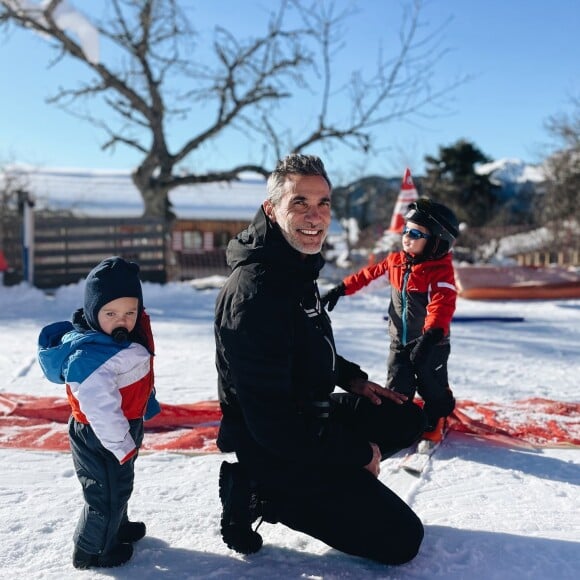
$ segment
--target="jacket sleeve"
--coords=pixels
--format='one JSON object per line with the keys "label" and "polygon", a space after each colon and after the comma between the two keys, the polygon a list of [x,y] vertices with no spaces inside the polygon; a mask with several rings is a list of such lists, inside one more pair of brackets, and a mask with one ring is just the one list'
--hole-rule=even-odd
{"label": "jacket sleeve", "polygon": [[147,421],[158,415],[161,411],[161,407],[156,397],[155,379],[154,372],[154,358],[155,348],[153,335],[150,322],[150,317],[144,309],[140,315],[138,323],[140,331],[144,339],[145,345],[147,349],[151,354],[151,384],[153,385],[147,404],[144,419]]}
{"label": "jacket sleeve", "polygon": [[56,349],[63,348],[61,344],[62,337],[73,329],[73,325],[67,321],[62,321],[48,325],[42,329],[38,339],[38,345],[37,356],[39,364],[44,374],[49,381],[59,384],[63,384],[67,381],[62,375],[61,358],[54,356]]}
{"label": "jacket sleeve", "polygon": [[355,293],[388,271],[388,260],[387,258],[373,265],[362,268],[359,271],[344,278],[343,281],[345,288],[345,294],[350,295]]}
{"label": "jacket sleeve", "polygon": [[368,374],[361,369],[359,365],[345,359],[339,355],[337,355],[336,365],[337,375],[337,385],[347,391],[350,390],[349,386],[351,381],[356,378],[368,379]]}
{"label": "jacket sleeve", "polygon": [[455,279],[453,266],[451,260],[445,260],[440,267],[434,269],[430,285],[430,298],[427,308],[427,312],[424,325],[424,331],[434,328],[439,328],[443,329],[445,337],[449,334],[451,321],[453,317],[456,307],[457,291],[455,284]]}
{"label": "jacket sleeve", "polygon": [[311,417],[297,408],[292,386],[292,366],[294,343],[300,338],[294,336],[292,319],[294,311],[289,304],[284,305],[277,299],[272,301],[260,301],[246,300],[239,311],[233,314],[234,320],[222,321],[220,336],[227,358],[232,383],[235,387],[235,395],[246,425],[253,439],[272,454],[285,460],[311,464],[332,464],[364,466],[372,460],[372,451],[369,442],[346,431],[328,420],[328,427],[320,433],[320,422],[313,421]]}
{"label": "jacket sleeve", "polygon": [[84,350],[81,356],[71,357],[67,371],[67,382],[72,393],[78,401],[81,411],[85,415],[101,444],[109,451],[122,463],[132,456],[136,449],[136,445],[131,436],[129,423],[122,410],[122,397],[117,384],[117,377],[123,372],[120,367],[123,351],[103,362],[94,358]]}

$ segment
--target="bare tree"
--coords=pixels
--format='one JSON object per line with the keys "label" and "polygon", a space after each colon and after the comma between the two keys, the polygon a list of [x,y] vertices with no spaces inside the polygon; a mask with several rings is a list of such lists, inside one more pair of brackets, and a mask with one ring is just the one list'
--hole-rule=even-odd
{"label": "bare tree", "polygon": [[[26,179],[19,175],[15,175],[11,172],[5,169],[5,162],[0,162],[0,253],[7,254],[7,246],[6,233],[9,228],[9,224],[15,224],[19,207],[20,195],[27,189],[27,185]],[[0,270],[0,287],[2,284],[2,274]]]}
{"label": "bare tree", "polygon": [[[15,210],[17,199],[17,191],[22,188],[20,176],[15,176],[10,172],[6,171],[2,164],[0,164],[0,221],[11,211]],[[0,229],[0,243],[2,239]]]}
{"label": "bare tree", "polygon": [[[0,0],[0,24],[19,27],[45,36],[56,52],[52,65],[67,57],[84,63],[93,76],[90,81],[59,90],[48,100],[100,128],[106,136],[101,148],[129,147],[143,156],[131,176],[144,201],[145,215],[172,217],[168,193],[180,185],[237,180],[243,171],[254,171],[266,176],[273,161],[286,153],[303,151],[316,144],[329,148],[340,143],[363,155],[375,152],[376,131],[382,131],[389,122],[425,112],[427,106],[442,107],[450,90],[467,79],[457,79],[436,91],[433,85],[434,67],[446,51],[440,47],[442,29],[424,34],[421,20],[422,0],[411,0],[401,27],[399,52],[387,58],[380,56],[374,73],[369,79],[354,71],[348,84],[336,88],[337,53],[344,43],[341,28],[350,11],[337,12],[335,4],[318,0],[307,6],[302,0],[281,0],[269,17],[262,36],[243,39],[217,25],[213,35],[212,58],[195,58],[196,31],[191,27],[185,3],[174,0],[108,0],[104,17],[78,15],[95,31],[95,37],[113,47],[107,62],[67,26],[72,9],[62,0],[51,0],[38,4],[29,0]],[[238,163],[225,171],[191,166],[193,153],[236,130],[263,147],[262,159]],[[316,123],[299,131],[289,126],[280,107],[304,91],[312,93],[312,109],[318,110]],[[192,121],[196,128],[183,143],[170,145],[170,123]],[[94,117],[88,104],[97,99],[103,101],[113,114],[106,117]],[[348,95],[348,115],[340,114],[330,105],[339,93]]]}
{"label": "bare tree", "polygon": [[547,173],[546,192],[541,198],[539,211],[543,223],[548,225],[553,229],[554,237],[561,246],[572,246],[578,243],[578,229],[580,225],[580,206],[578,202],[580,190],[580,97],[571,98],[571,112],[551,116],[546,123],[546,128],[556,144],[556,150],[547,159],[544,165]]}

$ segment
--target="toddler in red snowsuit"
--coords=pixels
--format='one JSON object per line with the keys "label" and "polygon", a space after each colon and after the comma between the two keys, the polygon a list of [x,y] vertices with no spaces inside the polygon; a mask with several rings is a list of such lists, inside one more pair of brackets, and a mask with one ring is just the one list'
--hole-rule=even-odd
{"label": "toddler in red snowsuit", "polygon": [[456,402],[448,383],[447,363],[450,352],[450,323],[455,310],[457,293],[453,266],[450,251],[459,232],[457,219],[449,207],[422,197],[409,206],[402,238],[403,250],[390,254],[383,260],[344,278],[342,282],[322,297],[322,301],[331,312],[341,296],[353,294],[380,276],[387,275],[391,286],[391,300],[389,308],[389,331],[391,340],[388,361],[387,387],[406,395],[412,400],[416,392],[422,397],[428,422],[427,431],[440,430],[443,425],[442,419],[453,411]]}

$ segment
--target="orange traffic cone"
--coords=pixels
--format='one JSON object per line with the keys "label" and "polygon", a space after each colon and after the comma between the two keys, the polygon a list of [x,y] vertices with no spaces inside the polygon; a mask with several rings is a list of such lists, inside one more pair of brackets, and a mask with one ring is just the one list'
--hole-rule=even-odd
{"label": "orange traffic cone", "polygon": [[400,234],[404,228],[404,217],[407,212],[409,204],[418,199],[418,194],[412,179],[410,168],[406,168],[403,179],[399,195],[396,202],[388,231],[394,233]]}

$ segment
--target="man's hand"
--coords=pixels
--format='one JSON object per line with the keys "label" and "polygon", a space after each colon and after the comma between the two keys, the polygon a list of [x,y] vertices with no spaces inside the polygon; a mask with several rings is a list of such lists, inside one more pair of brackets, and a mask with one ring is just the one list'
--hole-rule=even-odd
{"label": "man's hand", "polygon": [[402,404],[408,400],[408,397],[405,395],[386,388],[374,382],[361,378],[354,378],[349,385],[350,392],[368,398],[373,404],[378,405],[382,404],[382,399],[388,399],[398,404]]}
{"label": "man's hand", "polygon": [[364,468],[371,472],[374,476],[378,478],[380,471],[381,452],[377,444],[370,442],[371,447],[373,452],[373,456],[371,462],[364,466]]}

